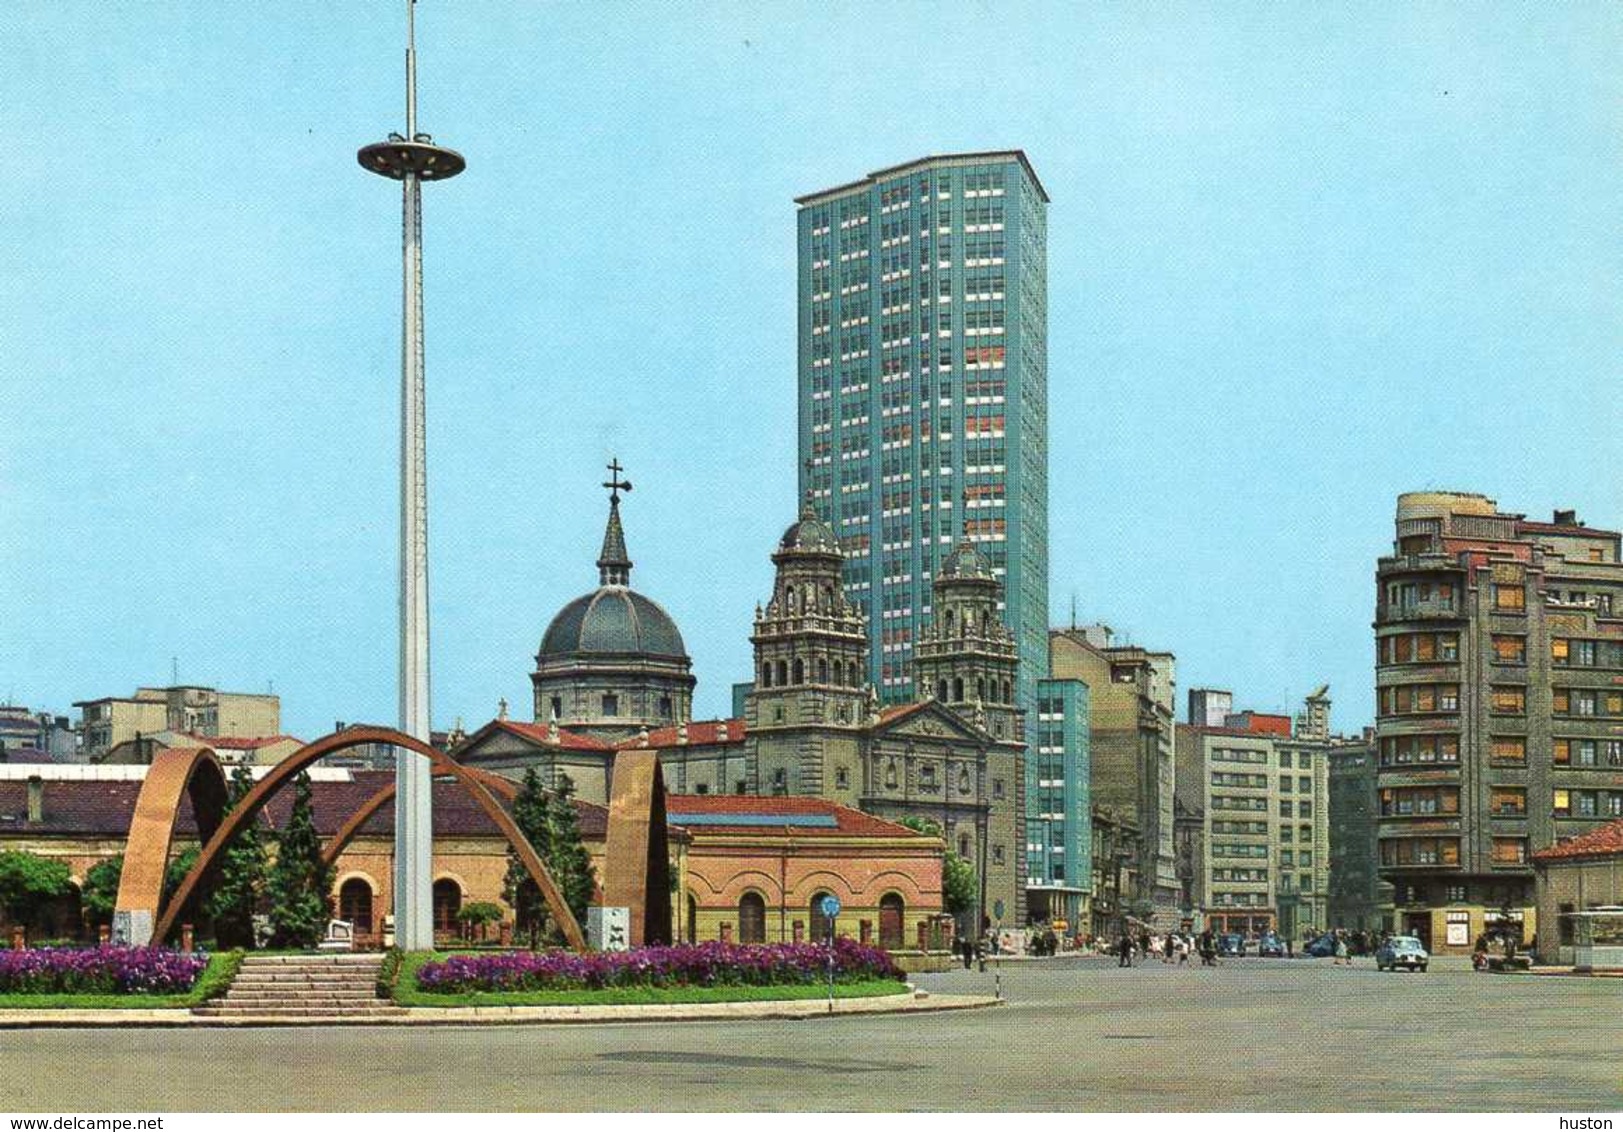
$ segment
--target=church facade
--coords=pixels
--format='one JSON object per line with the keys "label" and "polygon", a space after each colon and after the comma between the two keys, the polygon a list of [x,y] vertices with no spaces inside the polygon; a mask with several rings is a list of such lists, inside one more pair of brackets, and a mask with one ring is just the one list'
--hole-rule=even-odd
{"label": "church facade", "polygon": [[1002,586],[986,556],[966,537],[951,550],[934,579],[934,621],[914,650],[917,702],[883,707],[868,680],[869,640],[865,616],[845,595],[841,577],[843,559],[835,534],[807,505],[771,554],[776,570],[772,594],[756,610],[751,637],[755,667],[740,719],[692,721],[693,676],[676,625],[654,601],[632,591],[616,483],[600,560],[600,588],[564,606],[544,635],[534,674],[535,724],[494,721],[452,752],[458,760],[516,777],[534,765],[548,786],[567,772],[584,801],[605,802],[617,749],[658,749],[668,789],[673,795],[818,797],[894,822],[922,817],[937,826],[947,847],[973,863],[980,882],[974,909],[962,916],[962,925],[1018,926],[1026,915],[1025,722],[1016,698],[1018,647],[998,612]]}

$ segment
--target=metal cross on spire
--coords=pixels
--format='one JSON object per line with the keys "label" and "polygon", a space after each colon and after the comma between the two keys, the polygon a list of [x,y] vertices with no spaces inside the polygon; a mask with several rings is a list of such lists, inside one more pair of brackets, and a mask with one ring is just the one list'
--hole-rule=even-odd
{"label": "metal cross on spire", "polygon": [[611,480],[600,485],[611,492],[611,502],[617,504],[619,497],[619,492],[623,491],[628,493],[632,491],[633,486],[630,481],[621,478],[621,473],[625,470],[618,462],[617,457],[613,457],[610,464],[606,466],[611,473]]}

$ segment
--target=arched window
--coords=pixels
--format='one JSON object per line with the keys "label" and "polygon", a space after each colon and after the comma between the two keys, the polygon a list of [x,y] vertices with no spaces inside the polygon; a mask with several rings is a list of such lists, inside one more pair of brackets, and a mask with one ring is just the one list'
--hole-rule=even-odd
{"label": "arched window", "polygon": [[985,702],[986,696],[985,678],[977,678],[976,683],[976,698],[977,702]]}
{"label": "arched window", "polygon": [[823,684],[828,684],[828,662],[826,658],[818,658],[818,683]]}
{"label": "arched window", "polygon": [[793,663],[793,683],[796,685],[804,684],[805,680],[804,673],[805,673],[804,662],[801,658],[796,658]]}
{"label": "arched window", "polygon": [[673,701],[669,695],[660,697],[659,704],[659,713],[661,718],[668,719],[673,718]]}
{"label": "arched window", "polygon": [[938,680],[937,687],[937,700],[944,703],[947,701],[947,681],[943,678]]}
{"label": "arched window", "polygon": [[823,914],[821,910],[822,902],[824,897],[831,894],[825,891],[820,891],[811,898],[809,906],[810,913],[809,918],[810,931],[809,938],[812,942],[820,942],[826,940],[830,933],[831,922]]}
{"label": "arched window", "polygon": [[601,714],[605,717],[613,717],[618,715],[618,695],[611,692],[602,694],[601,701]]}
{"label": "arched window", "polygon": [[338,918],[352,923],[356,932],[370,934],[372,930],[372,911],[373,893],[370,884],[363,878],[351,877],[340,886]]}
{"label": "arched window", "polygon": [[899,894],[892,892],[881,898],[879,908],[879,946],[889,949],[898,949],[904,945],[904,923],[905,903]]}
{"label": "arched window", "polygon": [[955,622],[954,611],[949,607],[945,612],[945,622],[948,634],[952,632]]}
{"label": "arched window", "polygon": [[772,677],[772,663],[769,661],[763,661],[761,668],[761,683],[763,688],[770,688],[773,686]]}
{"label": "arched window", "polygon": [[953,702],[962,702],[964,698],[964,683],[962,677],[954,678],[953,685]]}
{"label": "arched window", "polygon": [[1003,681],[1002,696],[1002,702],[1007,703],[1012,703],[1012,689],[1011,682],[1007,681]]}
{"label": "arched window", "polygon": [[967,860],[971,857],[971,839],[969,834],[965,833],[959,835],[958,842],[958,856]]}
{"label": "arched window", "polygon": [[983,636],[988,635],[989,627],[989,611],[982,611],[980,625],[980,631]]}
{"label": "arched window", "polygon": [[751,891],[744,894],[739,901],[738,910],[738,919],[739,923],[738,938],[740,943],[764,943],[766,938],[766,912],[765,901],[759,893]]}
{"label": "arched window", "polygon": [[562,709],[563,705],[561,696],[555,695],[551,697],[551,719],[561,719],[563,714]]}
{"label": "arched window", "polygon": [[958,779],[958,791],[962,794],[969,794],[971,787],[971,781],[969,772],[967,768],[960,768]]}
{"label": "arched window", "polygon": [[778,660],[776,668],[776,679],[779,686],[785,686],[789,683],[788,674],[788,663],[784,660]]}
{"label": "arched window", "polygon": [[825,612],[832,613],[835,607],[834,595],[832,587],[825,586],[823,589],[823,608]]}
{"label": "arched window", "polygon": [[433,925],[436,932],[456,933],[459,927],[457,918],[462,906],[462,891],[458,882],[450,878],[442,878],[433,882],[432,893]]}
{"label": "arched window", "polygon": [[686,903],[687,916],[686,923],[686,938],[689,943],[696,943],[698,939],[697,930],[697,919],[698,905],[695,897],[691,892],[687,894]]}

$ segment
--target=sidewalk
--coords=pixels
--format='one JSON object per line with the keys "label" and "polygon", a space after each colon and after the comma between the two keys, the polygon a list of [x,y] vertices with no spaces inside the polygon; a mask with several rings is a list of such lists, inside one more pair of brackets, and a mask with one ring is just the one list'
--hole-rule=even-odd
{"label": "sidewalk", "polygon": [[918,992],[869,998],[835,999],[831,1006],[827,999],[717,1003],[546,1007],[518,1006],[455,1008],[408,1008],[403,1015],[365,1018],[309,1016],[299,1017],[207,1017],[195,1015],[186,1009],[122,1010],[0,1010],[0,1029],[81,1028],[231,1028],[273,1026],[443,1026],[665,1022],[755,1019],[807,1019],[832,1016],[951,1011],[1003,1005],[1000,999],[982,995],[948,995]]}

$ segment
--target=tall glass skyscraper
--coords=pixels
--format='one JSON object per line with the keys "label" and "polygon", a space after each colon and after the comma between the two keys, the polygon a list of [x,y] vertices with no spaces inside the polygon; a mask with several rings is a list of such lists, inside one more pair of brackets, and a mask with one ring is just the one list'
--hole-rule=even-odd
{"label": "tall glass skyscraper", "polygon": [[931,617],[931,579],[957,538],[966,532],[990,559],[1006,590],[1004,617],[1017,639],[1020,657],[1018,701],[1035,720],[1036,686],[1048,672],[1046,194],[1023,151],[940,155],[881,170],[853,182],[798,198],[798,377],[801,489],[840,536],[848,591],[867,613],[872,643],[870,676],[885,702],[914,701],[913,645]]}

